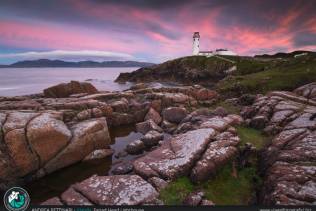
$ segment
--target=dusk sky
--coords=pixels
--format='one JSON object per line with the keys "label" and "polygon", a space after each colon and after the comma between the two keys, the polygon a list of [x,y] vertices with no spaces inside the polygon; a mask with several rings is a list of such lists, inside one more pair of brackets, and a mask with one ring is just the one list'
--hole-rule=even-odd
{"label": "dusk sky", "polygon": [[287,52],[299,49],[310,50],[316,50],[316,0],[310,0],[242,0],[198,0],[194,1],[180,0],[159,1],[155,0],[74,0],[0,0],[0,64],[7,64],[20,60],[41,58],[71,60],[135,60],[153,62],[159,62],[178,57],[192,54],[192,35],[195,30],[201,33],[200,50],[213,50],[217,48],[226,48],[232,50],[241,55],[250,55],[266,53]]}

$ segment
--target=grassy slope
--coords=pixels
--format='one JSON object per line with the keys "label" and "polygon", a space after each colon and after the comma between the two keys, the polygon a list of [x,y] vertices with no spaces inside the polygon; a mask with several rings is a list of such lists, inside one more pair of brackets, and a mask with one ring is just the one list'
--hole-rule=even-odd
{"label": "grassy slope", "polygon": [[229,97],[235,97],[245,93],[266,93],[273,90],[292,90],[304,84],[312,82],[316,80],[316,57],[314,53],[309,55],[298,58],[282,59],[283,60],[274,59],[266,60],[254,59],[250,60],[246,59],[236,58],[238,71],[232,76],[228,77],[216,84],[217,90],[223,95]]}

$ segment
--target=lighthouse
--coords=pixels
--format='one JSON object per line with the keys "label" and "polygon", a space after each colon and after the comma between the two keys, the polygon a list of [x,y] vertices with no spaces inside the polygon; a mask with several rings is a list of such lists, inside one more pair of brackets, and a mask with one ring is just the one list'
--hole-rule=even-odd
{"label": "lighthouse", "polygon": [[200,51],[199,46],[200,48],[200,36],[199,32],[194,32],[193,37],[193,46],[192,55],[206,56],[208,57],[216,55],[225,55],[236,56],[238,55],[234,52],[227,49],[217,49],[214,51]]}
{"label": "lighthouse", "polygon": [[193,37],[193,53],[191,54],[196,55],[200,54],[199,53],[199,43],[200,37],[199,32],[194,32]]}

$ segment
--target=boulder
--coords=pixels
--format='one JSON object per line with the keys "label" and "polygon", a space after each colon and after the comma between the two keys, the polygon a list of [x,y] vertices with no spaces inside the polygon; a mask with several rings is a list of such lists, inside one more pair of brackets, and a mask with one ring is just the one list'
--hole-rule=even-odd
{"label": "boulder", "polygon": [[134,171],[139,175],[145,178],[155,177],[159,177],[163,179],[174,179],[180,176],[188,175],[189,171],[193,167],[194,163],[198,160],[207,147],[209,143],[216,133],[214,129],[208,128],[206,129],[201,129],[190,131],[186,133],[173,137],[168,140],[164,141],[161,146],[142,157],[134,161]]}
{"label": "boulder", "polygon": [[185,108],[175,107],[170,107],[165,109],[164,109],[162,113],[163,117],[163,119],[173,123],[177,123],[177,124],[181,122],[187,115],[187,110]]}
{"label": "boulder", "polygon": [[127,145],[125,151],[130,154],[138,154],[142,152],[145,148],[145,145],[143,141],[139,140],[136,140],[132,142]]}
{"label": "boulder", "polygon": [[30,147],[27,141],[25,128],[27,124],[30,120],[39,114],[33,113],[16,112],[12,112],[7,115],[7,118],[2,128],[4,133],[3,140],[6,146],[8,154],[7,156],[10,156],[15,164],[17,169],[16,172],[18,177],[24,176],[32,171],[36,170],[38,167],[40,162],[37,156]]}
{"label": "boulder", "polygon": [[170,121],[164,120],[163,120],[161,124],[161,126],[163,129],[164,130],[168,133],[173,133],[177,128],[177,124],[169,122]]}
{"label": "boulder", "polygon": [[127,174],[133,171],[133,166],[131,162],[124,162],[114,166],[111,172],[112,172],[113,175],[122,175]]}
{"label": "boulder", "polygon": [[69,97],[70,95],[82,93],[94,94],[98,92],[98,91],[92,84],[85,82],[72,81],[69,83],[62,83],[48,88],[44,90],[44,93],[45,97],[50,98],[62,98]]}
{"label": "boulder", "polygon": [[217,96],[217,92],[215,92],[215,91],[204,88],[197,90],[194,94],[196,99],[200,101],[210,100],[215,98]]}
{"label": "boulder", "polygon": [[202,200],[202,199],[204,196],[205,195],[204,192],[200,191],[196,191],[196,192],[191,193],[184,199],[183,204],[183,205],[192,206],[196,206],[200,204]]}
{"label": "boulder", "polygon": [[105,158],[112,155],[114,152],[114,150],[112,149],[99,149],[95,150],[86,156],[83,160],[83,161],[87,161],[92,160]]}
{"label": "boulder", "polygon": [[158,177],[152,177],[148,179],[148,182],[152,184],[156,189],[158,191],[160,191],[168,186],[168,182]]}
{"label": "boulder", "polygon": [[146,145],[144,146],[148,146],[148,147],[157,145],[159,141],[163,139],[163,134],[158,132],[154,130],[153,130],[149,131],[149,132],[145,134],[145,136],[141,138],[141,141]]}
{"label": "boulder", "polygon": [[152,108],[150,108],[144,119],[145,121],[150,119],[153,120],[158,126],[161,123],[162,119],[160,115],[157,111]]}
{"label": "boulder", "polygon": [[151,108],[152,108],[156,111],[160,113],[162,110],[162,101],[159,99],[155,100],[152,100],[151,103]]}
{"label": "boulder", "polygon": [[128,156],[128,154],[125,150],[121,150],[123,151],[120,151],[113,156],[116,158],[122,158]]}
{"label": "boulder", "polygon": [[177,103],[184,104],[188,102],[189,100],[189,96],[182,93],[163,93],[163,98],[162,98],[164,106],[165,105],[171,105]]}
{"label": "boulder", "polygon": [[220,132],[226,130],[229,126],[229,122],[224,119],[220,117],[216,116],[216,117],[211,118],[206,121],[203,122],[200,126],[200,128],[212,128]]}
{"label": "boulder", "polygon": [[138,123],[136,125],[136,131],[141,133],[144,134],[145,134],[150,131],[153,130],[160,132],[162,132],[162,130],[153,120],[149,119],[144,122]]}
{"label": "boulder", "polygon": [[145,89],[149,87],[144,83],[138,83],[130,87],[131,90],[134,90]]}
{"label": "boulder", "polygon": [[158,193],[153,186],[140,177],[136,175],[125,175],[103,176],[97,176],[95,175],[74,186],[74,189],[82,194],[86,198],[91,202],[98,205],[140,205],[152,201],[158,197]]}
{"label": "boulder", "polygon": [[135,119],[133,115],[131,114],[125,113],[121,113],[113,112],[111,116],[107,118],[109,120],[109,124],[112,126],[116,126],[125,125],[131,124],[135,122]]}
{"label": "boulder", "polygon": [[215,137],[215,141],[210,143],[207,148],[205,152],[198,162],[195,165],[191,172],[190,177],[192,181],[196,183],[205,181],[216,174],[216,171],[226,164],[236,156],[238,151],[236,147],[240,141],[239,137],[229,132],[224,132]]}
{"label": "boulder", "polygon": [[259,116],[257,116],[253,118],[250,122],[250,126],[255,128],[258,129],[263,129],[266,125],[268,121],[268,120],[265,116],[261,115]]}
{"label": "boulder", "polygon": [[128,104],[128,100],[127,102],[124,100],[120,100],[118,101],[114,101],[114,102],[110,104],[114,112],[117,112],[124,113],[128,112],[129,108]]}
{"label": "boulder", "polygon": [[45,113],[43,113],[30,121],[27,127],[27,135],[28,141],[31,145],[34,151],[36,152],[40,159],[41,167],[50,160],[60,152],[69,142],[72,136],[71,132],[62,120],[56,118],[56,115]]}
{"label": "boulder", "polygon": [[92,203],[79,192],[77,191],[72,187],[69,187],[63,194],[62,192],[61,198],[62,200],[66,205],[73,206],[77,205],[82,206],[93,205]]}
{"label": "boulder", "polygon": [[69,144],[44,166],[45,171],[49,173],[69,165],[73,164],[82,160],[88,155],[92,152],[98,149],[103,149],[109,146],[110,142],[110,138],[108,129],[107,124],[105,118],[100,118],[98,119],[92,119],[81,122],[71,127],[71,129],[73,136]]}
{"label": "boulder", "polygon": [[214,115],[222,117],[225,117],[228,113],[226,109],[222,107],[218,107],[213,111]]}

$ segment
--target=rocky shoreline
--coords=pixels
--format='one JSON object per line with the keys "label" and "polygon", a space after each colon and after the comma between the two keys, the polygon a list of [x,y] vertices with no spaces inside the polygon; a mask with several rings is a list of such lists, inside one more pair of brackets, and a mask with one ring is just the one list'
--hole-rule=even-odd
{"label": "rocky shoreline", "polygon": [[[229,113],[223,108],[210,109],[221,97],[214,91],[198,85],[169,88],[150,88],[143,84],[137,84],[129,90],[121,92],[99,92],[91,84],[72,81],[67,84],[62,84],[46,89],[43,94],[19,97],[0,97],[0,181],[0,189],[4,190],[11,185],[36,180],[57,170],[81,161],[95,159],[110,155],[110,139],[109,128],[131,124],[135,124],[136,128],[143,136],[127,145],[125,153],[140,155],[136,159],[123,163],[114,171],[114,175],[104,176],[95,175],[69,187],[65,192],[43,203],[47,205],[89,205],[93,204],[106,205],[132,205],[163,204],[159,197],[159,192],[179,177],[186,176],[195,184],[199,184],[214,177],[223,166],[230,163],[245,163],[249,156],[244,156],[254,150],[252,146],[242,147],[235,125],[247,125],[275,135],[273,142],[264,149],[261,170],[264,176],[264,184],[257,203],[268,204],[315,204],[316,199],[315,172],[315,142],[316,84],[312,83],[297,89],[293,92],[273,92],[265,96],[260,95],[230,100],[242,107],[241,116]],[[213,205],[214,203],[205,197],[202,191],[190,194],[183,203],[189,205]],[[164,134],[168,134],[168,138],[164,138]]]}

